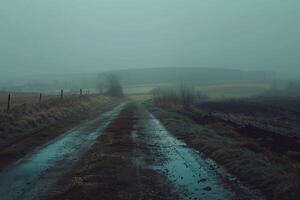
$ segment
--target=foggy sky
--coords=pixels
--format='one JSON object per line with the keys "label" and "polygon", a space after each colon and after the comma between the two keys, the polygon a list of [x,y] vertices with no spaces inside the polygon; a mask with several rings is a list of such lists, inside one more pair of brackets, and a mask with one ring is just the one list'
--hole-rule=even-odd
{"label": "foggy sky", "polygon": [[294,0],[42,0],[0,0],[0,76],[31,74],[96,72],[112,69],[118,69],[152,67],[209,67],[290,71],[297,71],[300,75],[300,0]]}

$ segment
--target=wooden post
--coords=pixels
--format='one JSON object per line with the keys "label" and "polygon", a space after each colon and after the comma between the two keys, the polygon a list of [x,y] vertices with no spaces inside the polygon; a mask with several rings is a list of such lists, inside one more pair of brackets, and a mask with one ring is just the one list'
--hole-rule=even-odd
{"label": "wooden post", "polygon": [[11,104],[11,95],[9,92],[8,96],[7,107],[7,112],[11,111],[10,110]]}
{"label": "wooden post", "polygon": [[61,99],[63,99],[63,89],[61,89]]}
{"label": "wooden post", "polygon": [[39,105],[41,108],[42,104],[42,93],[40,93],[39,100]]}

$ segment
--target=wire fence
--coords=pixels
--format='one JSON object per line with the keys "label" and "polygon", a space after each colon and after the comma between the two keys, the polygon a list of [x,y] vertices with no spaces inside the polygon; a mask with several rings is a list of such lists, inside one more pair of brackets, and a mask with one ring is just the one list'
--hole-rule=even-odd
{"label": "wire fence", "polygon": [[18,92],[0,92],[0,112],[9,112],[15,107],[26,104],[31,105],[35,104],[41,106],[45,103],[51,100],[61,100],[74,98],[79,97],[83,97],[93,95],[89,90],[85,90],[81,89],[77,93],[71,92],[70,91],[66,92],[62,89],[57,92],[51,93],[40,93],[34,92],[36,93]]}

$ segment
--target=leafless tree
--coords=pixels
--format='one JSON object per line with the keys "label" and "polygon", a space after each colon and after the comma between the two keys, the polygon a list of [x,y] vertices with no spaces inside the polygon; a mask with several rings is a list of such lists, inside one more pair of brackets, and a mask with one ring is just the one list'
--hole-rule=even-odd
{"label": "leafless tree", "polygon": [[119,77],[114,74],[111,74],[107,76],[107,94],[111,96],[118,97],[124,96],[123,95],[123,88],[120,82],[120,81]]}

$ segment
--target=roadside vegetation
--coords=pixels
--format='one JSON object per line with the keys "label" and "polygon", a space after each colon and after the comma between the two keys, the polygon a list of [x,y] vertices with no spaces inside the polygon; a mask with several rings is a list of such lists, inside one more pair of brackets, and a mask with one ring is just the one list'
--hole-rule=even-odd
{"label": "roadside vegetation", "polygon": [[[8,95],[11,94],[11,107],[19,106],[23,104],[39,104],[39,97],[40,93],[30,92],[14,92],[0,91],[0,112],[5,111],[6,111],[7,107],[8,99]],[[51,99],[60,98],[56,95],[50,94],[46,94],[48,95],[43,95],[42,99],[43,101],[47,101]]]}
{"label": "roadside vegetation", "polygon": [[[42,101],[39,93],[14,93],[2,92],[0,96],[0,104],[2,108],[0,112],[0,170],[4,168],[8,165],[32,151],[37,147],[65,132],[79,123],[83,120],[97,116],[103,112],[113,108],[118,102],[122,101],[123,93],[123,89],[118,77],[113,74],[107,77],[106,88],[103,88],[103,84],[98,85],[98,92],[101,94],[88,94],[87,90],[84,95],[82,89],[80,89],[80,93],[76,95],[64,94],[62,89],[60,95],[45,95],[42,97]],[[8,101],[8,93],[12,97],[11,101]],[[10,102],[10,108],[8,111],[6,108],[9,102]],[[103,91],[105,89],[107,95],[103,95]]]}
{"label": "roadside vegetation", "polygon": [[152,90],[153,99],[154,103],[163,106],[176,106],[180,105],[185,107],[189,107],[195,103],[201,101],[206,100],[209,98],[207,96],[200,92],[195,90],[196,89],[192,86],[184,83],[176,87],[162,87],[156,88]]}
{"label": "roadside vegetation", "polygon": [[58,136],[79,123],[83,120],[97,116],[100,113],[113,107],[119,100],[109,97],[94,95],[88,95],[90,96],[77,97],[66,97],[63,99],[51,99],[44,101],[41,107],[38,103],[30,104],[23,104],[13,107],[9,113],[5,112],[0,112],[0,169],[2,169],[11,163],[25,155],[33,150],[37,147]]}
{"label": "roadside vegetation", "polygon": [[[298,199],[300,188],[300,131],[299,122],[300,116],[297,107],[300,103],[300,98],[289,98],[284,95],[279,99],[268,95],[268,98],[259,97],[240,100],[222,100],[216,101],[205,98],[196,98],[196,94],[193,90],[185,88],[185,92],[177,92],[184,88],[173,89],[156,89],[153,94],[153,100],[146,103],[147,107],[159,118],[169,131],[192,147],[204,153],[216,161],[243,181],[254,186],[264,193],[268,199],[285,200],[289,200]],[[193,94],[188,96],[188,100],[184,100],[187,94]],[[287,94],[285,90],[282,94]]]}

